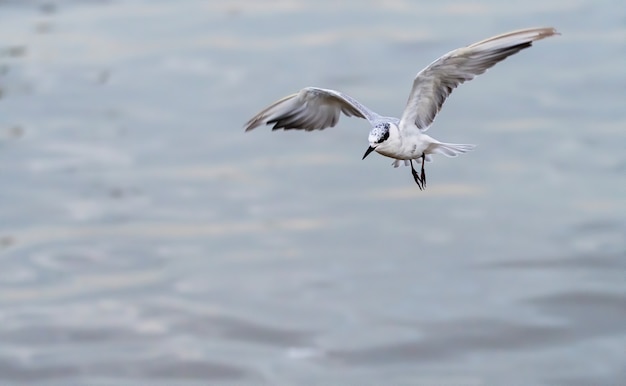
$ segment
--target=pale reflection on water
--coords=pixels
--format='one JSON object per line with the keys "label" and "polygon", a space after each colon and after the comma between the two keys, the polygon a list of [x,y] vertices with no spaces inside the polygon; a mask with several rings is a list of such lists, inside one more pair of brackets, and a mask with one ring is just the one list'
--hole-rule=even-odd
{"label": "pale reflection on water", "polygon": [[[196,1],[178,2],[60,1],[0,1],[0,384],[230,384],[495,385],[612,385],[626,377],[623,349],[626,344],[626,198],[625,171],[626,12],[619,2],[459,2]],[[413,75],[421,68],[448,50],[510,29],[552,24],[564,35],[537,44],[455,91],[432,128],[443,141],[479,144],[476,151],[455,159],[437,158],[429,167],[429,187],[420,193],[406,168],[390,168],[391,161],[377,156],[360,161],[366,142],[367,123],[343,118],[338,128],[319,133],[274,133],[261,129],[244,135],[242,125],[258,108],[307,84],[342,89],[383,114],[399,115]]]}

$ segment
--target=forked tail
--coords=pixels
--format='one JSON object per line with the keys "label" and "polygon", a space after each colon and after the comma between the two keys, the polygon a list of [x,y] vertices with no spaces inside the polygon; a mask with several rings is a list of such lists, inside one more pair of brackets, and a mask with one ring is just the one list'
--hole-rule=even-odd
{"label": "forked tail", "polygon": [[474,149],[477,145],[467,144],[462,144],[440,143],[434,143],[428,147],[429,153],[442,154],[448,157],[455,157],[459,154],[466,153]]}

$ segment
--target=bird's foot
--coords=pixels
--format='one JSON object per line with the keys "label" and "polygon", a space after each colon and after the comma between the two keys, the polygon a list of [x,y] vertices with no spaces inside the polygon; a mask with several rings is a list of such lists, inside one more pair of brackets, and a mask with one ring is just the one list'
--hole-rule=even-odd
{"label": "bird's foot", "polygon": [[425,188],[426,186],[426,178],[424,166],[425,159],[425,155],[423,152],[421,159],[422,157],[421,172],[421,177],[422,187]]}
{"label": "bird's foot", "polygon": [[414,169],[412,161],[412,159],[410,162],[412,175],[414,179],[420,190],[423,190],[424,188],[424,182],[425,180],[423,176],[424,175],[420,176],[419,173]]}

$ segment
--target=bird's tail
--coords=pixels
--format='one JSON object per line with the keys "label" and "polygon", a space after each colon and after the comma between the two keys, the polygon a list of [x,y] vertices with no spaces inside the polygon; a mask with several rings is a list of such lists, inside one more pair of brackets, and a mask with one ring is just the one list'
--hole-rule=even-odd
{"label": "bird's tail", "polygon": [[[426,149],[425,160],[427,162],[431,162],[432,158],[431,154],[442,154],[448,157],[455,157],[459,154],[466,153],[474,149],[477,145],[467,144],[455,144],[447,143],[435,142],[430,144],[427,150]],[[409,166],[411,161],[407,160],[402,160],[396,159],[392,164],[393,167],[396,168],[402,165]]]}
{"label": "bird's tail", "polygon": [[440,143],[434,143],[428,147],[431,153],[443,154],[448,157],[455,157],[459,154],[465,153],[470,151],[474,149],[477,145],[467,144],[458,144],[444,143],[438,142]]}

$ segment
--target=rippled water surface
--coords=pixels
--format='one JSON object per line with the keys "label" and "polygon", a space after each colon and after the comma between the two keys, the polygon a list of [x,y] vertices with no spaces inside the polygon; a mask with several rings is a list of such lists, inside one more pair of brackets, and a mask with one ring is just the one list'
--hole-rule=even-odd
{"label": "rippled water surface", "polygon": [[[204,385],[208,384],[327,385],[622,385],[626,376],[626,10],[621,1],[528,1],[518,4],[496,1],[228,1],[0,0],[0,383],[4,385]],[[454,91],[431,130],[442,141],[479,144],[476,151],[455,159],[438,158],[430,165],[428,190],[419,192],[407,168],[391,169],[390,160],[375,154],[361,162],[369,125],[357,119],[342,119],[338,127],[320,133],[243,131],[243,123],[267,103],[308,85],[342,89],[384,115],[400,115],[413,75],[436,57],[452,49],[508,30],[537,25],[556,26],[563,35],[542,41]]]}

